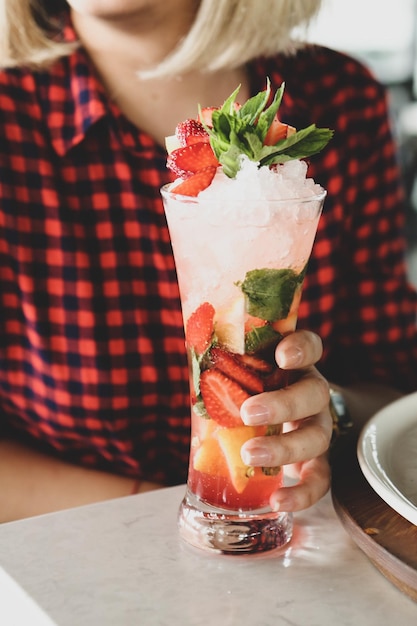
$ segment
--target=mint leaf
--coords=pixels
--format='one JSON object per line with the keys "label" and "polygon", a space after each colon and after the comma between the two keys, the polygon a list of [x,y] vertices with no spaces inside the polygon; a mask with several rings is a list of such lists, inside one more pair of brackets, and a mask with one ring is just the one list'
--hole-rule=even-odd
{"label": "mint leaf", "polygon": [[281,103],[284,91],[285,85],[284,82],[276,93],[274,99],[272,103],[268,109],[261,114],[258,121],[257,126],[260,132],[260,136],[263,142],[268,130],[272,123],[274,118],[277,113]]}
{"label": "mint leaf", "polygon": [[265,268],[252,270],[246,273],[245,279],[240,285],[243,292],[247,297],[249,314],[271,322],[287,318],[293,300],[295,291],[298,286],[304,277],[304,273],[296,274],[292,269],[274,269]]}
{"label": "mint leaf", "polygon": [[230,145],[227,151],[221,152],[217,155],[216,155],[220,163],[223,167],[223,171],[228,177],[233,178],[235,177],[240,168],[240,158],[241,152],[238,146],[234,145]]}
{"label": "mint leaf", "polygon": [[252,160],[260,160],[256,157],[261,153],[263,146],[261,139],[256,135],[251,133],[247,133],[244,138],[247,146],[248,146],[248,154],[253,154]]}
{"label": "mint leaf", "polygon": [[257,122],[258,119],[265,107],[269,98],[270,93],[270,89],[269,80],[268,81],[267,89],[264,91],[259,93],[251,98],[237,111],[237,115],[240,119],[244,120],[246,124],[253,125]]}
{"label": "mint leaf", "polygon": [[234,104],[236,100],[238,94],[240,90],[241,85],[239,85],[234,91],[225,101],[220,110],[227,113],[231,113],[234,109]]}
{"label": "mint leaf", "polygon": [[213,123],[213,127],[215,127],[219,138],[229,144],[229,139],[232,128],[233,118],[220,110],[218,111],[214,111],[212,119]]}
{"label": "mint leaf", "polygon": [[194,389],[197,396],[200,394],[200,362],[198,357],[195,351],[192,347],[190,353],[191,360],[191,364],[192,380]]}
{"label": "mint leaf", "polygon": [[[263,146],[265,137],[279,110],[283,96],[285,87],[284,82],[274,95],[271,104],[267,106],[271,96],[271,85],[268,77],[265,90],[252,97],[239,108],[236,99],[240,90],[240,86],[227,98],[222,107],[213,111],[212,116],[212,127],[203,124],[210,137],[210,143],[217,158],[222,165],[225,174],[231,178],[235,177],[241,166],[241,156],[245,155],[251,160],[258,163],[260,167],[283,163],[289,160],[306,158],[322,150],[331,138],[333,134],[332,130],[316,128],[314,124],[278,141],[274,146]],[[199,107],[201,119],[201,107]]]}
{"label": "mint leaf", "polygon": [[275,146],[263,146],[259,154],[259,158],[260,166],[271,165],[275,163],[282,163],[289,160],[299,159],[308,157],[321,151],[329,141],[333,135],[333,131],[326,129],[319,129],[314,124],[293,134],[277,143]]}
{"label": "mint leaf", "polygon": [[204,403],[203,400],[198,400],[193,406],[193,412],[199,417],[205,419],[211,419],[210,415],[208,414]]}
{"label": "mint leaf", "polygon": [[260,350],[262,350],[273,344],[277,344],[282,339],[282,335],[269,325],[267,325],[260,327],[255,327],[245,334],[245,353],[253,354]]}

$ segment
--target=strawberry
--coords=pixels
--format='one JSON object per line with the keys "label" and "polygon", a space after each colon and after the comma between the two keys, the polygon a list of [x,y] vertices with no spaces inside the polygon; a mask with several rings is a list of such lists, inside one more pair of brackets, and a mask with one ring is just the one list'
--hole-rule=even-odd
{"label": "strawberry", "polygon": [[252,394],[257,393],[261,393],[263,390],[263,382],[257,373],[246,366],[232,354],[220,348],[212,348],[210,355],[211,359],[215,367],[225,374],[225,375],[239,383],[242,387]]}
{"label": "strawberry", "polygon": [[[168,137],[165,142],[169,153],[167,164],[176,177],[185,178],[209,166],[222,167],[224,174],[230,178],[235,178],[242,165],[242,156],[246,156],[252,161],[259,163],[259,167],[272,167],[290,160],[307,158],[317,153],[328,144],[334,132],[325,128],[318,128],[313,124],[297,132],[296,129],[280,121],[278,114],[284,91],[284,83],[272,94],[270,81],[267,77],[266,89],[250,98],[242,107],[236,100],[241,87],[237,87],[221,106],[200,108],[196,119],[189,118],[177,125],[176,134]],[[280,146],[280,150],[272,150],[276,145]],[[291,141],[285,139],[292,135]]]}
{"label": "strawberry", "polygon": [[216,368],[206,370],[201,374],[200,385],[201,394],[208,414],[214,420],[222,427],[230,428],[244,425],[240,416],[240,407],[244,401],[251,396],[235,381],[229,378]]}
{"label": "strawberry", "polygon": [[271,391],[279,389],[284,388],[296,381],[299,375],[296,371],[290,370],[286,370],[276,367],[269,376],[266,377],[265,382],[265,391]]}
{"label": "strawberry", "polygon": [[199,114],[198,120],[204,123],[207,127],[212,127],[212,115],[213,111],[218,110],[218,107],[204,107],[206,108],[202,108]]}
{"label": "strawberry", "polygon": [[295,132],[295,128],[286,124],[281,122],[276,115],[272,122],[272,123],[268,130],[263,143],[266,146],[272,146],[277,144],[281,140],[286,138]]}
{"label": "strawberry", "polygon": [[175,135],[179,142],[180,146],[186,146],[194,143],[202,142],[209,143],[209,136],[203,125],[199,121],[192,119],[188,119],[178,124],[175,130]]}
{"label": "strawberry", "polygon": [[188,319],[186,325],[186,341],[188,346],[194,348],[197,354],[202,354],[210,345],[213,333],[214,326],[213,322],[215,311],[213,306],[209,302],[204,302],[194,311]]}
{"label": "strawberry", "polygon": [[[213,126],[212,119],[212,115],[214,111],[219,109],[219,107],[206,107],[201,109],[200,113],[198,118],[200,122],[202,122],[207,126],[211,128]],[[233,107],[234,111],[238,111],[242,106],[238,103],[233,101]]]}
{"label": "strawberry", "polygon": [[167,165],[177,176],[184,177],[197,172],[209,166],[218,167],[219,163],[209,143],[200,142],[178,148],[169,154],[167,161]]}
{"label": "strawberry", "polygon": [[238,360],[242,362],[246,367],[249,367],[258,372],[263,374],[270,373],[273,369],[274,366],[269,363],[263,359],[253,355],[247,354],[237,356]]}
{"label": "strawberry", "polygon": [[212,165],[201,170],[187,178],[173,189],[175,193],[188,196],[196,196],[210,185],[214,177],[217,168]]}

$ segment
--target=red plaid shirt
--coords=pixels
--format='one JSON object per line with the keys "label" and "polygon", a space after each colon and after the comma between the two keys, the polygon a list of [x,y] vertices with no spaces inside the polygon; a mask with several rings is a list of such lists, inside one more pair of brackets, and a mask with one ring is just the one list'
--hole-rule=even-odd
{"label": "red plaid shirt", "polygon": [[[172,484],[185,480],[189,448],[189,414],[188,383],[181,314],[173,259],[159,189],[168,179],[165,150],[133,125],[109,102],[96,78],[82,49],[42,73],[15,69],[0,72],[0,421],[2,433],[14,434],[76,463]],[[267,74],[275,87],[287,82],[281,118],[299,128],[313,122],[336,129],[330,147],[311,161],[310,174],[329,191],[305,285],[299,325],[316,331],[324,340],[325,352],[320,367],[329,379],[343,384],[360,380],[377,380],[408,390],[417,389],[416,293],[407,285],[403,260],[402,199],[383,90],[358,63],[324,48],[308,49],[288,59],[260,60],[251,64],[252,92],[263,90]]]}

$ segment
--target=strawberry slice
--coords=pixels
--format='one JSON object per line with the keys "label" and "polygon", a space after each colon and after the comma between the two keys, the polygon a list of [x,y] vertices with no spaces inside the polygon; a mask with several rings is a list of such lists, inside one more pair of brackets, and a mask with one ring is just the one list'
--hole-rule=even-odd
{"label": "strawberry slice", "polygon": [[212,349],[210,355],[212,361],[216,368],[222,372],[228,377],[239,383],[244,389],[253,394],[262,393],[263,389],[263,382],[260,376],[252,370],[247,367],[230,353],[218,347]]}
{"label": "strawberry slice", "polygon": [[208,415],[222,427],[231,428],[243,425],[240,415],[240,407],[244,401],[251,396],[235,381],[229,378],[217,369],[212,369],[206,370],[201,374],[200,385],[200,390]]}
{"label": "strawberry slice", "polygon": [[167,165],[177,176],[184,177],[197,172],[207,167],[212,166],[216,167],[220,164],[215,156],[210,144],[205,142],[199,141],[199,142],[179,148],[170,153],[167,160]]}
{"label": "strawberry slice", "polygon": [[[211,128],[213,125],[212,119],[212,115],[214,111],[219,109],[219,107],[206,107],[201,109],[199,113],[199,118],[198,116],[199,121],[204,123],[207,126]],[[235,111],[240,110],[241,106],[238,102],[233,102],[233,107]]]}
{"label": "strawberry slice", "polygon": [[284,388],[296,381],[300,374],[295,371],[286,370],[276,367],[265,379],[265,391],[271,391]]}
{"label": "strawberry slice", "polygon": [[196,196],[210,185],[215,175],[217,168],[213,166],[205,168],[190,176],[174,188],[171,190],[175,193],[187,196]]}
{"label": "strawberry slice", "polygon": [[207,127],[212,127],[212,115],[213,111],[218,110],[218,107],[206,107],[201,109],[199,113],[199,121],[204,123]]}
{"label": "strawberry slice", "polygon": [[272,146],[277,144],[281,140],[286,138],[295,132],[296,130],[295,128],[284,123],[280,121],[276,115],[272,122],[272,123],[268,130],[264,140],[264,146]]}
{"label": "strawberry slice", "polygon": [[253,369],[260,373],[265,374],[272,372],[274,366],[263,359],[253,355],[249,354],[244,354],[237,357],[244,365]]}
{"label": "strawberry slice", "polygon": [[202,142],[209,143],[209,136],[203,125],[198,120],[192,119],[188,119],[178,124],[175,130],[175,135],[179,142],[180,146],[186,146],[194,143]]}
{"label": "strawberry slice", "polygon": [[186,341],[188,346],[194,348],[197,354],[202,354],[210,345],[213,333],[214,327],[213,321],[215,312],[214,308],[209,302],[204,302],[194,311],[188,319],[186,325]]}

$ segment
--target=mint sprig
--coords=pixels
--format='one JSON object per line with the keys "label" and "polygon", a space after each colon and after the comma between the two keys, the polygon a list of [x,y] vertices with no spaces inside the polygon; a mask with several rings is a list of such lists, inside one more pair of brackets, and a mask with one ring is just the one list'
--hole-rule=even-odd
{"label": "mint sprig", "polygon": [[310,126],[296,132],[285,139],[282,140],[273,146],[264,146],[259,154],[259,161],[261,166],[276,163],[283,163],[289,160],[300,159],[311,156],[321,151],[327,144],[333,135],[333,131],[325,128],[317,128],[315,124],[310,125]]}
{"label": "mint sprig", "polygon": [[304,129],[297,131],[288,137],[280,140],[274,146],[265,146],[264,141],[268,131],[279,109],[285,89],[284,82],[276,92],[270,105],[266,107],[271,95],[270,79],[267,79],[267,85],[265,90],[252,97],[240,109],[236,105],[236,99],[240,90],[240,86],[227,98],[222,107],[213,111],[212,118],[212,127],[205,126],[210,138],[212,148],[226,175],[231,178],[235,177],[241,166],[241,156],[245,155],[252,161],[258,162],[260,167],[281,163],[291,160],[307,158],[319,152],[327,145],[333,134],[332,130],[324,128],[317,128],[314,124]]}
{"label": "mint sprig", "polygon": [[297,275],[292,269],[284,269],[264,268],[251,270],[246,273],[244,281],[237,284],[246,296],[247,300],[247,309],[249,314],[271,322],[284,319],[288,316],[297,288],[302,284],[306,271],[306,265],[303,270]]}

